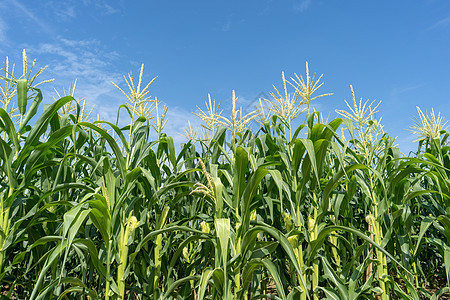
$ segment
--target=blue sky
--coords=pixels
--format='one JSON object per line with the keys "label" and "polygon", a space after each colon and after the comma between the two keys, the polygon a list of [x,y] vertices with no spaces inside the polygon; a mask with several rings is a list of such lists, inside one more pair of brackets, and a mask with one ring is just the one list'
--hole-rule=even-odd
{"label": "blue sky", "polygon": [[203,106],[208,94],[221,103],[226,113],[230,107],[231,90],[235,90],[242,107],[248,105],[262,92],[269,95],[273,84],[280,88],[282,70],[288,78],[295,73],[304,74],[306,60],[312,69],[324,74],[322,92],[333,92],[333,96],[319,99],[315,106],[327,116],[336,117],[335,109],[345,108],[344,99],[351,100],[349,85],[353,85],[358,99],[381,100],[380,113],[385,129],[390,135],[397,137],[403,151],[414,149],[413,136],[407,130],[413,123],[412,118],[417,115],[416,106],[427,112],[433,108],[445,117],[450,119],[450,0],[397,1],[276,0],[232,1],[152,1],[52,0],[30,1],[0,0],[0,57],[3,62],[6,55],[20,67],[21,50],[26,48],[29,58],[37,58],[38,66],[49,65],[44,77],[55,78],[55,82],[44,88],[44,100],[50,103],[55,95],[54,88],[60,91],[68,88],[71,81],[78,79],[76,96],[92,104],[103,117],[111,120],[124,97],[109,83],[113,81],[123,86],[122,76],[131,70],[137,75],[141,63],[145,64],[144,81],[159,76],[149,91],[169,106],[167,133],[176,136],[189,120],[198,125],[197,118],[190,113]]}

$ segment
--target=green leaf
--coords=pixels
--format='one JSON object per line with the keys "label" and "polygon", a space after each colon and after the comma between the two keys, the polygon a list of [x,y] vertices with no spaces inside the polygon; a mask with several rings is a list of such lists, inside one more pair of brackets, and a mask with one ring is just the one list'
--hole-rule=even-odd
{"label": "green leaf", "polygon": [[[230,219],[226,218],[221,218],[219,219],[215,219],[214,222],[217,236],[219,240],[220,244],[221,251],[222,257],[222,263],[224,270],[224,278],[227,278],[228,253],[228,247],[230,236],[231,231],[230,224]],[[227,280],[224,280],[224,284],[223,291],[224,299],[228,299],[227,292]]]}
{"label": "green leaf", "polygon": [[[291,245],[288,240],[282,232],[271,226],[266,224],[259,224],[246,231],[244,236],[242,240],[242,257],[245,257],[247,251],[250,251],[250,245],[252,245],[257,236],[258,232],[264,232],[268,234],[274,238],[278,242],[285,252],[293,265],[295,270],[303,285],[306,286],[306,282],[304,278],[303,273],[297,260],[293,249]],[[293,272],[294,270],[290,271]]]}
{"label": "green leaf", "polygon": [[43,113],[33,126],[20,153],[16,163],[22,162],[28,156],[31,149],[30,148],[36,145],[39,141],[39,140],[47,129],[50,121],[60,108],[69,102],[74,100],[74,98],[70,96],[65,96],[47,107]]}
{"label": "green leaf", "polygon": [[3,130],[7,133],[10,140],[13,144],[16,152],[18,152],[20,148],[18,139],[17,134],[15,130],[15,127],[8,113],[2,108],[0,108],[0,117],[4,124],[4,126]]}
{"label": "green leaf", "polygon": [[196,299],[202,300],[205,298],[205,294],[207,286],[209,281],[213,275],[214,271],[213,269],[205,269],[202,273],[200,280],[198,292],[198,298]]}
{"label": "green leaf", "polygon": [[239,203],[245,188],[246,177],[245,176],[247,172],[248,164],[249,160],[248,159],[248,153],[243,148],[239,146],[236,150],[234,154],[235,161],[233,173],[233,202],[234,208],[238,207]]}
{"label": "green leaf", "polygon": [[16,189],[18,184],[16,178],[16,173],[12,170],[11,166],[12,166],[13,155],[12,150],[9,146],[4,140],[0,138],[0,159],[4,161],[3,166],[6,169],[5,172],[7,176],[9,184],[9,188],[12,189]]}
{"label": "green leaf", "polygon": [[26,178],[30,176],[31,172],[38,161],[41,158],[56,144],[68,136],[72,133],[73,126],[68,126],[61,128],[56,131],[52,133],[47,142],[41,144],[34,149],[28,157],[25,162],[26,166],[25,176]]}
{"label": "green leaf", "polygon": [[388,252],[383,248],[372,240],[372,239],[356,229],[348,227],[335,225],[331,225],[325,227],[321,229],[316,239],[317,240],[312,241],[308,247],[307,252],[308,250],[308,263],[315,259],[317,253],[330,233],[339,230],[348,232],[353,234],[359,237],[366,242],[370,244],[382,252],[407,273],[408,275],[413,276],[413,274],[400,263]]}
{"label": "green leaf", "polygon": [[86,122],[81,122],[76,125],[78,126],[82,126],[87,127],[99,133],[108,143],[115,155],[116,160],[119,171],[123,179],[126,175],[126,167],[125,160],[120,149],[120,148],[112,136],[111,136],[104,130],[90,123]]}
{"label": "green leaf", "polygon": [[309,160],[318,183],[320,184],[320,181],[318,172],[318,168],[316,160],[316,153],[313,142],[309,139],[299,139],[300,142],[303,143],[304,146],[308,154]]}
{"label": "green leaf", "polygon": [[163,299],[169,299],[169,297],[175,290],[178,286],[186,282],[197,280],[201,279],[201,276],[197,275],[192,275],[190,276],[184,277],[172,283],[168,288],[163,297]]}
{"label": "green leaf", "polygon": [[424,234],[425,234],[428,229],[432,224],[434,219],[433,217],[425,216],[422,221],[420,227],[420,231],[417,240],[415,248],[413,252],[413,256],[416,257],[418,253],[418,250],[422,242]]}
{"label": "green leaf", "polygon": [[445,230],[445,234],[447,238],[447,243],[450,244],[450,218],[448,216],[444,215],[441,215],[437,217],[437,220],[444,226]]}
{"label": "green leaf", "polygon": [[317,288],[323,291],[326,296],[326,299],[331,300],[336,300],[347,299],[345,298],[340,298],[340,297],[333,289],[328,287],[324,287],[318,286]]}
{"label": "green leaf", "polygon": [[25,128],[25,127],[34,115],[36,115],[39,104],[42,102],[43,98],[41,90],[35,88],[33,89],[37,91],[37,95],[35,97],[21,123],[19,129],[19,133],[21,133],[22,134]]}
{"label": "green leaf", "polygon": [[106,201],[106,198],[100,195],[94,194],[96,199],[88,201],[89,206],[91,207],[90,214],[90,218],[94,225],[99,231],[105,243],[108,243],[111,237],[111,214],[109,210],[108,205]]}
{"label": "green leaf", "polygon": [[242,236],[249,227],[250,221],[250,208],[253,197],[255,196],[261,181],[269,172],[265,167],[259,167],[254,173],[251,177],[248,183],[242,196],[241,203],[241,213],[242,223],[239,235]]}
{"label": "green leaf", "polygon": [[339,292],[340,299],[349,299],[349,294],[348,289],[343,281],[340,279],[338,275],[333,269],[326,258],[327,257],[320,256],[321,259],[323,263],[323,268],[325,276],[324,277],[331,281],[335,287],[336,287]]}

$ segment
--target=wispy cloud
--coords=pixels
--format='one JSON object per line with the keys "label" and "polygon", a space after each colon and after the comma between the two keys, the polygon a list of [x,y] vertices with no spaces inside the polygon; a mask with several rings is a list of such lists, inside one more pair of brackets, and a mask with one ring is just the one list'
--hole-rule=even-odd
{"label": "wispy cloud", "polygon": [[306,11],[311,5],[312,4],[312,0],[294,0],[294,5],[293,5],[295,10],[302,12]]}
{"label": "wispy cloud", "polygon": [[118,13],[120,10],[117,9],[108,4],[106,1],[95,1],[96,6],[103,12],[101,13],[108,15]]}
{"label": "wispy cloud", "polygon": [[46,33],[50,35],[54,35],[54,31],[43,21],[35,15],[33,11],[18,1],[10,0],[8,0],[7,3],[12,5],[16,7],[18,9],[24,14],[38,26]]}
{"label": "wispy cloud", "polygon": [[227,32],[233,29],[233,28],[237,28],[240,24],[247,22],[245,18],[240,18],[233,13],[230,13],[226,15],[226,19],[224,23],[222,25],[220,29],[221,30],[224,32]]}
{"label": "wispy cloud", "polygon": [[438,21],[431,26],[426,29],[428,30],[432,30],[443,27],[448,26],[450,23],[450,16],[447,17],[442,19]]}
{"label": "wispy cloud", "polygon": [[108,2],[109,1],[99,0],[83,0],[82,3],[86,6],[94,5],[97,9],[98,9],[104,14],[112,14],[117,13],[120,11],[119,10],[111,6]]}
{"label": "wispy cloud", "polygon": [[[57,38],[55,42],[41,44],[33,48],[32,55],[38,55],[40,63],[48,64],[47,76],[56,79],[52,85],[48,84],[45,92],[47,102],[51,102],[51,94],[57,99],[57,94],[50,88],[55,88],[62,97],[63,90],[67,91],[72,82],[77,78],[77,85],[74,97],[78,100],[84,99],[89,107],[94,106],[92,117],[96,118],[98,113],[100,119],[115,122],[120,104],[126,102],[121,93],[111,84],[111,80],[120,86],[124,85],[122,74],[114,66],[119,57],[118,53],[106,50],[98,40],[76,40]],[[163,131],[173,138],[176,145],[186,142],[183,132],[189,121],[193,127],[200,127],[200,121],[192,112],[180,107],[169,107],[167,114],[168,123]],[[119,123],[125,125],[129,120],[126,112],[121,109]]]}
{"label": "wispy cloud", "polygon": [[60,19],[64,21],[76,18],[77,15],[75,6],[66,5],[65,9],[54,9],[54,14]]}
{"label": "wispy cloud", "polygon": [[6,38],[6,32],[8,28],[6,24],[3,20],[3,19],[0,18],[0,43],[5,43],[7,39]]}
{"label": "wispy cloud", "polygon": [[222,27],[222,31],[225,32],[229,31],[231,27],[231,20],[228,20]]}
{"label": "wispy cloud", "polygon": [[[5,19],[6,18],[5,13],[6,11],[7,13],[7,7],[5,3],[4,2],[0,2],[0,43],[2,43],[3,47],[7,39],[6,34],[6,33],[8,29],[7,23]],[[0,49],[0,53],[2,52]]]}
{"label": "wispy cloud", "polygon": [[226,17],[226,21],[222,26],[221,30],[224,32],[226,32],[230,30],[232,25],[233,14],[228,14]]}
{"label": "wispy cloud", "polygon": [[391,90],[390,95],[391,97],[395,96],[412,91],[417,89],[423,86],[423,84],[419,84],[417,85],[407,86],[399,87],[395,87]]}
{"label": "wispy cloud", "polygon": [[406,129],[402,132],[401,132],[399,136],[395,137],[395,141],[398,145],[401,152],[405,155],[410,155],[412,151],[413,152],[417,151],[417,144],[418,143],[414,142],[417,138],[417,137]]}
{"label": "wispy cloud", "polygon": [[118,57],[117,53],[102,49],[102,45],[98,41],[92,40],[71,40],[58,38],[56,42],[41,44],[33,48],[33,53],[38,54],[41,63],[44,62],[49,65],[48,74],[55,79],[53,86],[60,94],[65,88],[66,92],[72,81],[77,80],[77,87],[75,95],[77,99],[85,99],[88,104],[95,105],[94,111],[99,113],[101,117],[110,120],[114,120],[117,112],[117,107],[121,100],[120,95],[111,84],[111,81],[120,83],[122,79],[121,74],[114,68],[114,62]]}
{"label": "wispy cloud", "polygon": [[180,107],[168,107],[167,118],[168,121],[164,130],[165,133],[173,138],[174,143],[178,145],[187,141],[184,135],[184,129],[186,129],[188,125],[188,120],[192,127],[198,129],[198,133],[200,134],[200,126],[201,122],[199,118],[192,114],[192,112]]}
{"label": "wispy cloud", "polygon": [[92,1],[90,0],[69,0],[65,1],[55,0],[48,0],[43,4],[45,9],[42,9],[42,13],[47,17],[52,16],[52,20],[54,19],[58,22],[65,22],[73,20],[83,15],[87,12],[96,17],[100,15],[109,15],[121,12],[121,10],[115,7],[115,6],[123,4],[119,1],[114,2],[114,7],[109,1],[99,0]]}

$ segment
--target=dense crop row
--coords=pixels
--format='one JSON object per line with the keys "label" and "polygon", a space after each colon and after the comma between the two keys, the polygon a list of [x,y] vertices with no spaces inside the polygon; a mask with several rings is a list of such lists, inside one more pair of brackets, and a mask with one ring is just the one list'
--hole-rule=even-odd
{"label": "dense crop row", "polygon": [[[318,112],[311,112],[309,106],[321,84],[307,72],[305,77],[283,78],[283,88],[245,117],[238,110],[234,92],[231,118],[226,118],[212,100],[197,114],[205,122],[201,139],[193,129],[187,130],[188,141],[177,149],[172,138],[164,134],[165,109],[157,111],[158,102],[147,97],[149,85],[141,90],[141,76],[136,84],[130,75],[126,104],[120,107],[121,114],[129,116],[127,127],[105,121],[90,121],[82,105],[69,95],[54,102],[31,124],[42,98],[24,58],[24,74],[17,80],[6,63],[2,79],[0,118],[0,275],[3,293],[7,298],[30,299],[388,299],[399,297],[405,299],[437,298],[449,291],[450,260],[450,150],[447,131],[443,130],[440,116],[420,114],[413,130],[419,135],[418,151],[411,156],[403,156],[376,119],[376,107],[353,100],[348,111],[337,111],[342,117],[325,123]],[[256,130],[247,127],[256,120],[262,125]],[[305,120],[299,127],[292,125],[295,118]],[[149,139],[156,131],[158,139]]]}

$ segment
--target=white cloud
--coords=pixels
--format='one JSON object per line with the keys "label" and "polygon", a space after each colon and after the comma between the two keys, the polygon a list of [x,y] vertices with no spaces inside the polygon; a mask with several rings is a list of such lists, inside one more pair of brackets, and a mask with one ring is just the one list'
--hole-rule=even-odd
{"label": "white cloud", "polygon": [[[123,100],[120,93],[117,93],[115,87],[110,83],[113,81],[120,84],[122,80],[122,76],[115,68],[113,63],[118,57],[117,53],[104,50],[99,42],[94,40],[70,40],[58,38],[56,42],[41,44],[33,48],[33,54],[38,54],[40,63],[44,62],[50,66],[45,73],[56,81],[50,85],[54,88],[62,95],[64,89],[67,91],[71,83],[77,79],[77,87],[75,93],[75,99],[85,99],[88,105],[95,105],[94,113],[108,120],[115,120],[118,106]],[[56,92],[49,92],[47,98],[52,94],[56,98]]]}
{"label": "white cloud", "polygon": [[[252,97],[248,97],[238,94],[238,91],[234,91],[236,92],[237,104],[236,109],[241,111],[242,109],[242,114],[245,115],[255,110],[257,105],[259,105],[259,99],[270,99],[269,93],[263,92],[255,93],[255,96]],[[232,106],[232,91],[230,90],[229,96],[224,99],[217,99],[211,94],[211,99],[216,101],[216,105],[220,104],[220,110],[222,111],[222,115],[227,118],[231,116]],[[205,106],[203,105],[199,107],[204,110]]]}
{"label": "white cloud", "polygon": [[66,21],[70,19],[74,19],[77,16],[76,9],[74,6],[70,6],[66,4],[65,8],[63,9],[54,9],[54,12],[56,16],[58,16],[61,20]]}
{"label": "white cloud", "polygon": [[310,6],[312,4],[312,0],[294,0],[294,9],[298,11],[303,12],[307,10]]}
{"label": "white cloud", "polygon": [[114,6],[123,6],[122,1],[115,1],[113,7],[112,2],[101,0],[94,0],[96,1],[88,0],[81,1],[77,0],[69,0],[65,1],[55,0],[47,0],[41,4],[41,13],[45,15],[47,18],[51,16],[51,20],[55,19],[59,22],[67,22],[73,20],[82,15],[88,13],[94,16],[103,15],[109,15],[118,13],[122,11]]}
{"label": "white cloud", "polygon": [[[57,42],[41,44],[32,51],[41,58],[48,59],[44,62],[50,66],[46,73],[55,80],[53,85],[62,97],[63,89],[67,91],[71,83],[77,78],[77,85],[74,97],[78,100],[85,99],[88,106],[95,105],[92,115],[95,119],[98,113],[100,118],[115,123],[119,107],[125,100],[121,92],[116,89],[111,83],[112,81],[123,87],[124,83],[122,75],[114,67],[114,62],[118,57],[117,53],[102,50],[102,45],[96,40],[70,40],[59,38]],[[190,121],[192,127],[200,129],[200,120],[192,112],[180,107],[168,107],[167,117],[168,121],[163,131],[172,138],[177,146],[187,141],[183,134]],[[129,122],[129,117],[125,110],[121,109],[119,123],[122,127]],[[47,95],[47,103],[51,98],[50,93],[43,92]],[[56,92],[52,93],[56,98]]]}
{"label": "white cloud", "polygon": [[29,9],[18,1],[9,0],[8,3],[14,6],[18,9],[43,30],[45,32],[50,35],[54,35],[54,31],[40,18],[37,17],[31,9]]}
{"label": "white cloud", "polygon": [[8,27],[4,21],[0,17],[0,43],[5,43],[7,40],[6,36],[6,32],[8,28]]}
{"label": "white cloud", "polygon": [[222,27],[222,31],[225,32],[229,31],[231,27],[231,22],[229,19]]}
{"label": "white cloud", "polygon": [[428,28],[428,30],[432,30],[440,27],[444,27],[450,24],[450,16],[447,17],[442,19],[438,21]]}
{"label": "white cloud", "polygon": [[110,14],[114,14],[119,12],[119,10],[113,7],[106,2],[104,1],[96,1],[96,4],[97,8],[101,9],[103,14],[109,15]]}
{"label": "white cloud", "polygon": [[83,0],[82,2],[85,6],[89,6],[93,4],[97,9],[101,11],[102,14],[112,14],[117,13],[121,10],[119,10],[111,6],[108,2],[109,1],[97,0]]}
{"label": "white cloud", "polygon": [[400,94],[406,93],[417,89],[423,86],[423,84],[419,84],[419,85],[406,86],[400,87],[395,87],[391,90],[390,95],[391,97],[396,96]]}
{"label": "white cloud", "polygon": [[6,3],[2,2],[0,2],[0,43],[2,43],[2,46],[0,52],[1,54],[5,49],[5,45],[8,41],[7,38],[7,34],[6,34],[9,28],[7,24],[9,23],[6,20],[7,15],[4,13],[8,11]]}
{"label": "white cloud", "polygon": [[168,107],[167,118],[168,121],[163,131],[169,136],[173,138],[175,144],[178,145],[187,141],[184,135],[184,131],[188,126],[188,120],[192,127],[197,129],[197,130],[200,135],[200,126],[201,122],[199,118],[190,111],[180,107]]}
{"label": "white cloud", "polygon": [[399,148],[402,153],[407,156],[412,152],[416,152],[417,150],[418,143],[413,141],[417,140],[417,136],[416,136],[410,132],[408,132],[405,130],[399,134],[401,135],[396,137],[395,138],[395,143]]}
{"label": "white cloud", "polygon": [[232,16],[230,13],[227,17],[227,18],[226,22],[222,25],[222,28],[221,28],[223,32],[226,32],[230,30],[231,29],[232,21]]}

